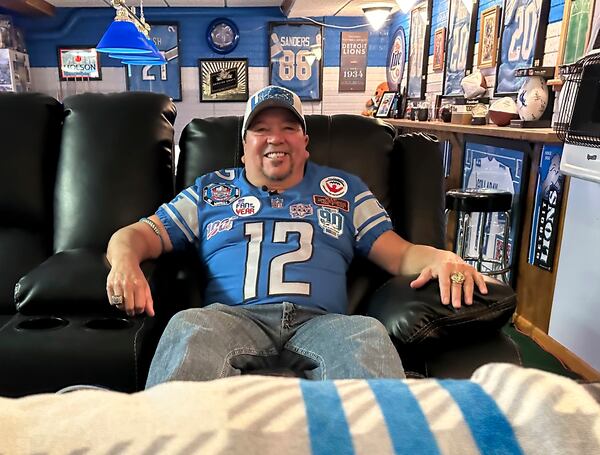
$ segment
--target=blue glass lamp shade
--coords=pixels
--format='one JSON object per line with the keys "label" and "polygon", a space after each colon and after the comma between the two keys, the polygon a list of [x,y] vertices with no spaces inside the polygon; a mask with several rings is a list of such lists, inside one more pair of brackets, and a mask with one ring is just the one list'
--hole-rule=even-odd
{"label": "blue glass lamp shade", "polygon": [[151,54],[157,50],[155,46],[139,31],[132,22],[126,21],[113,21],[101,39],[96,48],[97,52],[101,52],[115,54]]}
{"label": "blue glass lamp shade", "polygon": [[162,65],[167,63],[165,59],[153,58],[142,58],[144,57],[136,58],[132,58],[121,56],[121,63],[131,65]]}

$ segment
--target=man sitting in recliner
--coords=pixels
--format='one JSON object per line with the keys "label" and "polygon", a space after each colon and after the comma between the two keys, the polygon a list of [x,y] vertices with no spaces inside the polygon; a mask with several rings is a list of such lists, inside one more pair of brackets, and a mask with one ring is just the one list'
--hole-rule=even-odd
{"label": "man sitting in recliner", "polygon": [[142,261],[193,243],[207,270],[206,307],[185,310],[175,315],[165,329],[150,367],[147,387],[170,380],[208,380],[255,370],[286,367],[314,379],[404,377],[401,361],[382,323],[370,317],[347,315],[346,273],[355,250],[392,274],[421,273],[410,285],[417,289],[432,279],[439,279],[441,303],[459,308],[462,302],[471,305],[475,284],[482,293],[488,293],[483,277],[454,253],[408,242],[394,232],[388,214],[362,181],[352,174],[308,162],[306,125],[298,96],[285,88],[270,86],[259,91],[248,100],[241,133],[244,147],[243,168],[221,170],[203,176],[169,203],[161,206],[154,215],[117,231],[109,242],[107,256],[112,267],[106,283],[110,302],[131,316],[144,312],[155,315],[149,286],[139,266]]}

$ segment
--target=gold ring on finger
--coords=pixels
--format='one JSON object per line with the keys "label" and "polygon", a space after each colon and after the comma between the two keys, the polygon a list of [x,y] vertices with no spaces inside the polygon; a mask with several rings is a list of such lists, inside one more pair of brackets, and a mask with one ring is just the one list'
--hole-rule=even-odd
{"label": "gold ring on finger", "polygon": [[453,272],[450,276],[450,279],[453,284],[462,285],[464,282],[466,278],[464,274],[459,271],[455,271],[457,272]]}

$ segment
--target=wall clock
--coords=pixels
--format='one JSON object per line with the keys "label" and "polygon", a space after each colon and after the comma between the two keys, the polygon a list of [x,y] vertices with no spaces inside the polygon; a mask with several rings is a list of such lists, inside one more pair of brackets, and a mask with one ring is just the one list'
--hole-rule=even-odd
{"label": "wall clock", "polygon": [[239,32],[238,28],[234,22],[225,18],[217,18],[208,25],[207,32],[207,41],[210,48],[217,53],[225,54],[234,50],[238,43],[239,39]]}

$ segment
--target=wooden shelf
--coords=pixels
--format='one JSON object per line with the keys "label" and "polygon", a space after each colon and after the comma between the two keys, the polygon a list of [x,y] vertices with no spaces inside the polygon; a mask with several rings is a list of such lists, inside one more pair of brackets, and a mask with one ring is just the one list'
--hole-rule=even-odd
{"label": "wooden shelf", "polygon": [[386,122],[398,127],[421,131],[434,132],[438,131],[444,132],[479,135],[536,142],[551,143],[560,143],[560,140],[552,128],[522,128],[500,127],[493,125],[487,125],[479,126],[445,123],[438,121],[415,121],[403,119],[385,119]]}

